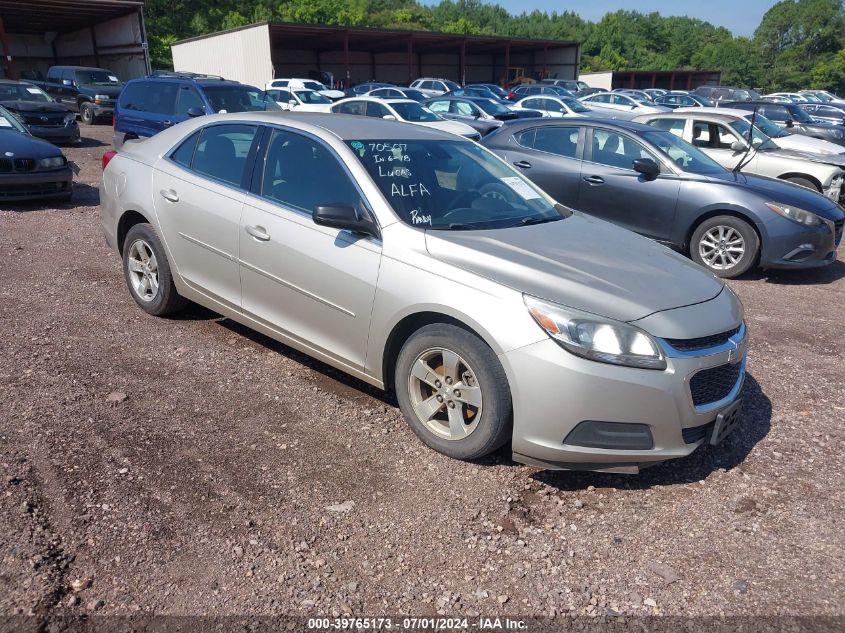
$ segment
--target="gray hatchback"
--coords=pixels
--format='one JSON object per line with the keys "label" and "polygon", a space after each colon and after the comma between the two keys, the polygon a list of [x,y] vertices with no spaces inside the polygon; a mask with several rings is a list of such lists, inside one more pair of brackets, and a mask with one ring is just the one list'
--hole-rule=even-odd
{"label": "gray hatchback", "polygon": [[689,256],[721,277],[737,277],[756,264],[766,268],[799,268],[823,266],[833,262],[842,237],[844,213],[836,203],[822,195],[790,183],[727,170],[693,146],[669,132],[634,122],[579,119],[568,121],[529,121],[514,123],[486,137],[482,143],[519,170],[558,201],[650,237]]}

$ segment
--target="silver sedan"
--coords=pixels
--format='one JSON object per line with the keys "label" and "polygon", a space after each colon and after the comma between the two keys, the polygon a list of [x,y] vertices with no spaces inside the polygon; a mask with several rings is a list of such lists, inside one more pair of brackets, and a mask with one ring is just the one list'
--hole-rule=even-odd
{"label": "silver sedan", "polygon": [[107,241],[122,257],[124,274],[133,300],[149,314],[167,315],[194,301],[381,388],[393,389],[409,426],[428,446],[457,459],[476,459],[509,443],[515,460],[547,467],[635,472],[642,466],[686,455],[704,443],[719,443],[738,423],[746,344],[741,304],[723,282],[678,254],[623,229],[563,207],[486,149],[447,133],[386,120],[315,114],[239,113],[189,120],[142,142],[129,143],[106,164],[100,189],[102,222]]}

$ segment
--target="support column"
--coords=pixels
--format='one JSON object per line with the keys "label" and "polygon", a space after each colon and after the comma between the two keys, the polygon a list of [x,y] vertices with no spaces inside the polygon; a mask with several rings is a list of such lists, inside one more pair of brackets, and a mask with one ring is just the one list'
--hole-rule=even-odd
{"label": "support column", "polygon": [[547,63],[548,45],[544,45],[543,52],[543,68],[541,80],[547,78],[548,72],[547,67]]}
{"label": "support column", "polygon": [[504,71],[504,76],[503,87],[508,88],[509,80],[510,56],[510,42],[507,42],[505,46]]}
{"label": "support column", "polygon": [[651,84],[651,88],[656,88],[656,81],[657,77],[656,73],[653,73],[652,75]]}
{"label": "support column", "polygon": [[414,57],[413,50],[413,37],[411,34],[408,39],[408,85],[414,80],[413,71],[413,61]]}
{"label": "support column", "polygon": [[670,91],[671,91],[675,89],[675,74],[673,71],[670,76]]}
{"label": "support column", "polygon": [[349,49],[349,34],[347,30],[344,33],[343,47],[344,53],[345,77],[345,88],[347,89],[351,87],[351,74],[350,70]]}
{"label": "support column", "polygon": [[373,81],[377,81],[376,72],[375,53],[371,51],[371,80]]}
{"label": "support column", "polygon": [[0,16],[0,44],[2,44],[4,57],[6,62],[6,72],[7,78],[16,80],[20,78],[14,61],[11,54],[11,48],[5,28],[2,16]]}
{"label": "support column", "polygon": [[92,43],[96,67],[101,67],[102,65],[100,62],[99,52],[97,44],[96,36],[94,27],[92,25],[89,30]]}
{"label": "support column", "polygon": [[465,63],[466,45],[466,40],[464,39],[461,43],[460,49],[459,68],[459,73],[460,83],[463,87],[466,83],[466,67]]}
{"label": "support column", "polygon": [[149,47],[149,43],[146,30],[143,6],[138,10],[138,16],[139,20],[141,37],[142,42],[141,46],[143,53],[145,67],[148,75],[152,73],[151,62]]}

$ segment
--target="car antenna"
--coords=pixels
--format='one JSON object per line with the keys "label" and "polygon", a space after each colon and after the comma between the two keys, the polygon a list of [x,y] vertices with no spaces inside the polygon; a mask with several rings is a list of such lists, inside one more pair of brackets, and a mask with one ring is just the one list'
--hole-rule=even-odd
{"label": "car antenna", "polygon": [[756,119],[756,115],[758,110],[758,106],[754,106],[752,113],[748,135],[746,151],[732,170],[734,174],[740,172],[747,162],[745,162],[749,155],[753,146],[752,147],[753,135],[753,131]]}

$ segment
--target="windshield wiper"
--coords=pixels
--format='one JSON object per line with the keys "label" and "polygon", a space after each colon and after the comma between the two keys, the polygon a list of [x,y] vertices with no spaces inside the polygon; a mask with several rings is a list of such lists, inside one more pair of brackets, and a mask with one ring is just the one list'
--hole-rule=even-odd
{"label": "windshield wiper", "polygon": [[561,216],[556,217],[552,216],[553,217],[530,217],[524,218],[520,221],[520,225],[522,226],[538,224],[556,221],[563,219]]}

